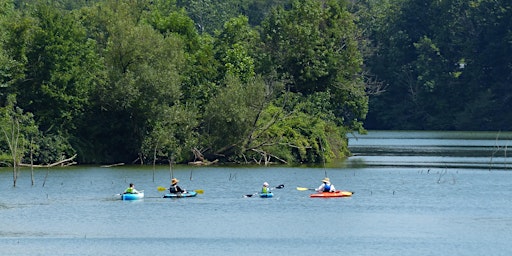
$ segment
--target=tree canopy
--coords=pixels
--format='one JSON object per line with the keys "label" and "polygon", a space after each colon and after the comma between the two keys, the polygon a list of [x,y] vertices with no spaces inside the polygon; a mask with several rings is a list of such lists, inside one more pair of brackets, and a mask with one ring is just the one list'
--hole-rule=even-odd
{"label": "tree canopy", "polygon": [[0,0],[0,107],[2,135],[0,139],[0,164],[13,166],[31,161],[37,164],[55,162],[75,154],[79,163],[157,163],[201,161],[219,161],[249,163],[321,163],[349,155],[346,133],[374,129],[508,130],[512,122],[510,89],[512,74],[512,3],[504,0],[448,0],[444,1],[394,0],[272,0],[136,0],[120,1],[98,0]]}
{"label": "tree canopy", "polygon": [[[4,102],[0,107],[9,119],[26,116],[38,133],[19,130],[19,138],[32,138],[37,149],[43,149],[43,142],[61,150],[60,156],[50,155],[35,160],[40,163],[56,162],[61,156],[77,153],[80,163],[106,163],[119,162],[142,163],[203,161],[313,163],[347,155],[345,131],[361,130],[368,102],[362,77],[362,57],[358,50],[357,29],[345,1],[280,1],[264,4],[258,1],[174,1],[170,0],[144,1],[52,1],[34,0],[16,1],[2,0],[0,60],[2,64],[0,95]],[[20,157],[9,157],[11,163],[27,161],[27,147],[2,147],[2,152],[16,152]],[[248,14],[251,7],[259,7],[262,13],[249,13],[258,22],[250,21]],[[13,137],[4,136],[3,141],[9,141]]]}

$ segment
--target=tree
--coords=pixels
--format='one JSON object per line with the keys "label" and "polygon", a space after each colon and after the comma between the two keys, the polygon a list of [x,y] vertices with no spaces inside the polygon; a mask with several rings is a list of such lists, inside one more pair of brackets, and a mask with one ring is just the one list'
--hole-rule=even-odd
{"label": "tree", "polygon": [[[179,36],[172,34],[164,35],[145,22],[145,16],[133,10],[138,6],[132,6],[128,3],[118,2],[101,8],[110,8],[116,12],[106,10],[104,13],[108,14],[113,21],[106,28],[106,47],[103,52],[107,75],[107,83],[97,88],[94,92],[93,97],[95,104],[91,109],[88,119],[89,126],[83,128],[81,132],[86,141],[96,140],[95,144],[89,145],[83,144],[87,149],[92,161],[99,159],[106,162],[117,161],[131,161],[141,154],[145,137],[152,133],[153,126],[159,122],[160,112],[173,106],[178,105],[182,95],[180,88],[181,80],[180,70],[185,66],[184,43]],[[97,16],[91,16],[92,20]]]}
{"label": "tree", "polygon": [[205,123],[203,129],[207,139],[206,145],[212,150],[210,154],[214,157],[229,157],[233,160],[242,155],[244,141],[248,136],[253,126],[257,116],[260,111],[254,108],[261,108],[261,102],[265,96],[265,89],[261,81],[254,79],[247,83],[243,83],[236,77],[228,75],[226,81],[225,87],[219,90],[219,93],[210,102],[206,108],[206,112],[204,118]]}
{"label": "tree", "polygon": [[510,30],[505,28],[510,27],[510,3],[506,1],[489,1],[485,0],[473,1],[452,0],[448,1],[406,1],[400,0],[393,3],[381,18],[370,37],[374,42],[378,42],[375,53],[368,58],[367,66],[373,73],[387,84],[386,92],[371,99],[371,109],[367,123],[369,129],[438,129],[449,130],[464,129],[479,130],[508,129],[507,120],[512,120],[505,106],[510,101],[505,84],[509,84],[510,77],[501,75],[509,73],[511,49],[510,39]]}
{"label": "tree", "polygon": [[19,170],[18,167],[26,153],[31,149],[31,140],[37,133],[38,129],[33,117],[30,113],[25,113],[18,107],[16,107],[15,96],[13,95],[9,95],[5,107],[0,107],[0,129],[2,133],[0,141],[2,145],[7,145],[7,149],[2,147],[0,153],[8,152],[9,157],[9,161],[13,168],[13,186],[16,187]]}
{"label": "tree", "polygon": [[266,67],[260,67],[263,72],[270,73],[274,69],[281,75],[280,79],[287,81],[290,91],[302,94],[306,96],[319,92],[329,91],[331,96],[329,99],[338,124],[347,126],[351,129],[360,130],[367,111],[367,98],[362,77],[362,59],[358,49],[357,32],[352,16],[347,10],[345,4],[334,1],[326,1],[322,3],[317,1],[294,1],[290,10],[276,8],[262,24],[262,36],[265,46],[265,59],[261,62]]}
{"label": "tree", "polygon": [[[86,38],[85,30],[75,21],[73,16],[49,5],[39,3],[33,8],[34,26],[29,27],[30,37],[13,38],[13,40],[26,39],[19,44],[23,46],[27,45],[26,51],[21,51],[15,55],[17,60],[21,63],[25,63],[25,70],[24,79],[16,81],[14,87],[17,92],[18,103],[23,107],[25,111],[33,113],[35,118],[41,129],[50,131],[54,127],[67,133],[76,129],[75,120],[79,118],[88,104],[88,93],[98,83],[97,76],[100,68],[97,56],[94,51],[95,47],[94,42]],[[13,32],[17,31],[13,25]]]}
{"label": "tree", "polygon": [[249,23],[253,26],[259,26],[266,16],[270,13],[271,9],[280,6],[285,8],[289,7],[291,0],[241,0],[240,3],[241,14],[248,17]]}
{"label": "tree", "polygon": [[197,116],[193,109],[188,109],[180,105],[175,105],[171,107],[162,107],[158,113],[151,120],[151,129],[148,136],[145,136],[142,145],[142,152],[144,156],[151,157],[154,163],[160,163],[163,161],[172,161],[183,162],[192,159],[192,148],[198,145],[199,136],[197,133],[198,121],[193,117]]}
{"label": "tree", "polygon": [[27,49],[27,39],[29,36],[29,30],[33,23],[30,18],[24,17],[19,12],[15,11],[13,1],[3,0],[0,3],[0,102],[6,102],[8,94],[15,93],[14,84],[24,78],[24,66],[27,60],[24,56]]}
{"label": "tree", "polygon": [[200,34],[206,33],[213,34],[217,30],[221,30],[222,27],[228,20],[241,14],[239,7],[238,0],[177,0],[177,6],[185,8],[190,17],[194,20],[196,27]]}
{"label": "tree", "polygon": [[258,42],[259,36],[257,32],[249,26],[247,17],[243,16],[238,16],[240,17],[230,19],[229,21],[225,23],[223,30],[216,35],[217,41],[215,45],[216,47],[217,58],[223,66],[220,70],[223,74],[238,77],[242,82],[246,82],[255,76],[255,61],[254,57],[256,53],[254,49],[258,46],[259,40]]}

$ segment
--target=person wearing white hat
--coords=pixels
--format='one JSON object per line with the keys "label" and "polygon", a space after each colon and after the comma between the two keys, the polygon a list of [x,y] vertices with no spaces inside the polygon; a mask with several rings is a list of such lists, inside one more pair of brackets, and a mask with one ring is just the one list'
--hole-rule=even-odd
{"label": "person wearing white hat", "polygon": [[177,185],[179,181],[178,179],[174,178],[172,178],[171,183],[171,187],[169,189],[170,193],[178,194],[179,193],[186,193],[186,190],[184,190],[179,186]]}
{"label": "person wearing white hat", "polygon": [[264,194],[269,193],[270,193],[270,191],[269,184],[266,182],[264,182],[263,185],[261,192],[262,193],[266,193]]}
{"label": "person wearing white hat", "polygon": [[326,177],[322,180],[322,184],[314,191],[321,192],[335,192],[336,190],[334,186],[330,183],[330,179]]}

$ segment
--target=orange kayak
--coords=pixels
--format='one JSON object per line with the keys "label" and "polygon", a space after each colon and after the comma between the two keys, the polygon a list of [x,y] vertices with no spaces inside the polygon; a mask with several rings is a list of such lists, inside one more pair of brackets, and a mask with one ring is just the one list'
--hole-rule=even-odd
{"label": "orange kayak", "polygon": [[340,197],[348,197],[352,196],[353,192],[347,191],[343,191],[337,190],[339,191],[331,192],[326,192],[311,194],[310,197],[313,198],[323,198]]}

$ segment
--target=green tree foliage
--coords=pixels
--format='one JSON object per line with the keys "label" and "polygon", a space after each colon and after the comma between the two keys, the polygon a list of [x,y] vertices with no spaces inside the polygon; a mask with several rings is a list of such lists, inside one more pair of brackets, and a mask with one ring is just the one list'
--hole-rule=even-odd
{"label": "green tree foliage", "polygon": [[9,95],[6,100],[6,106],[0,108],[0,161],[5,165],[9,165],[13,167],[13,186],[16,186],[19,171],[18,167],[25,155],[33,148],[33,143],[30,141],[39,133],[32,114],[23,112],[16,104],[14,95]]}
{"label": "green tree foliage", "polygon": [[248,17],[250,25],[256,26],[260,25],[265,18],[271,11],[274,7],[279,6],[286,8],[288,8],[292,1],[289,0],[241,0],[240,3],[241,14]]}
{"label": "green tree foliage", "polygon": [[181,97],[180,86],[181,78],[178,72],[184,64],[183,43],[181,39],[171,35],[166,37],[144,22],[140,13],[134,13],[135,6],[126,3],[120,2],[111,6],[104,6],[100,8],[110,8],[117,11],[104,11],[109,14],[112,21],[106,28],[104,34],[108,35],[104,56],[108,81],[104,86],[98,87],[94,93],[95,105],[89,117],[89,126],[81,132],[102,138],[94,144],[88,146],[89,150],[100,153],[93,158],[108,162],[117,159],[125,161],[133,161],[141,152],[142,144],[146,137],[152,130],[151,124],[159,123],[152,118],[158,117],[161,110],[173,106]]}
{"label": "green tree foliage", "polygon": [[176,36],[180,36],[187,45],[189,51],[195,51],[199,46],[199,35],[196,29],[193,21],[187,14],[184,8],[175,11],[176,7],[172,2],[175,1],[164,0],[153,2],[150,12],[147,17],[148,23],[163,34],[171,33]]}
{"label": "green tree foliage", "polygon": [[18,96],[18,103],[23,106],[25,111],[33,113],[42,130],[51,130],[53,126],[58,126],[57,130],[65,132],[75,129],[74,120],[80,118],[88,103],[88,93],[94,86],[96,82],[96,72],[99,68],[95,51],[94,41],[85,38],[85,31],[72,15],[48,5],[38,4],[33,10],[34,23],[25,26],[22,30],[17,29],[19,25],[11,24],[13,34],[21,34],[30,33],[30,36],[18,38],[10,37],[14,40],[26,39],[28,42],[20,42],[23,48],[27,44],[26,50],[14,54],[24,66],[24,79],[16,82],[14,89]]}
{"label": "green tree foliage", "polygon": [[239,0],[177,0],[177,6],[184,7],[194,21],[198,30],[201,34],[205,33],[212,34],[217,30],[221,30],[224,23],[230,19],[239,15],[240,13],[239,5]]}
{"label": "green tree foliage", "polygon": [[[95,73],[101,67],[96,61],[96,55],[93,42],[85,37],[85,31],[75,19],[72,14],[35,1],[33,5],[25,4],[21,10],[6,9],[6,17],[2,17],[2,35],[1,52],[3,56],[7,56],[2,74],[1,102],[2,107],[7,107],[3,102],[11,102],[12,106],[8,106],[34,120],[41,131],[30,133],[30,157],[27,150],[21,151],[20,162],[27,162],[32,160],[39,164],[48,164],[59,160],[64,156],[69,156],[74,150],[71,145],[76,124],[82,117],[88,105],[89,89],[93,87],[97,80]],[[20,134],[24,136],[23,129],[28,129],[30,125],[26,124],[20,130]],[[26,122],[15,122],[19,125]]]}
{"label": "green tree foliage", "polygon": [[[81,163],[139,162],[143,163],[177,161],[181,163],[191,161],[201,152],[207,160],[246,162],[278,161],[289,163],[318,163],[348,155],[345,132],[362,129],[361,123],[367,111],[367,102],[362,73],[362,62],[354,16],[348,12],[348,2],[342,0],[312,1],[291,1],[211,0],[48,1],[34,0],[11,2],[4,0],[1,5],[0,52],[0,99],[12,99],[11,109],[19,109],[19,115],[33,118],[33,124],[27,126],[39,128],[30,136],[31,160],[41,163],[77,152]],[[437,49],[428,45],[428,36],[422,44],[417,44],[418,49]],[[0,153],[9,156],[7,147],[1,144]],[[27,159],[25,147],[19,158]],[[258,7],[262,13],[256,13],[252,7]]]}
{"label": "green tree foliage", "polygon": [[243,83],[236,77],[228,75],[224,89],[220,89],[216,97],[212,99],[206,109],[204,118],[205,122],[203,129],[207,139],[207,144],[214,156],[228,156],[233,155],[234,157],[241,156],[244,152],[244,142],[253,127],[265,96],[265,88],[261,81],[253,79],[247,83]]}
{"label": "green tree foliage", "polygon": [[255,76],[255,60],[253,56],[255,55],[255,48],[258,44],[259,35],[254,29],[249,26],[247,17],[243,16],[239,16],[230,20],[225,24],[223,29],[216,37],[218,40],[216,44],[216,49],[217,57],[223,66],[220,70],[224,74],[238,77],[242,82],[246,82]]}
{"label": "green tree foliage", "polygon": [[262,24],[262,35],[265,45],[267,61],[263,60],[261,63],[266,65],[260,68],[267,72],[275,70],[281,75],[281,79],[290,80],[289,87],[292,92],[297,92],[307,96],[319,92],[329,92],[330,105],[339,125],[346,125],[353,129],[362,129],[362,124],[367,112],[367,98],[361,74],[362,57],[358,49],[357,32],[352,16],[347,10],[344,2],[332,1],[326,1],[322,3],[317,1],[294,1],[291,10],[276,8]]}
{"label": "green tree foliage", "polygon": [[156,163],[160,163],[170,161],[184,162],[190,160],[193,156],[192,149],[199,145],[199,134],[197,133],[198,121],[194,116],[197,116],[196,112],[181,105],[176,105],[169,107],[162,106],[159,111],[152,119],[151,124],[152,128],[149,135],[145,136],[142,145],[142,153],[145,159],[150,159]]}
{"label": "green tree foliage", "polygon": [[[486,0],[464,1],[459,0],[441,1],[417,1],[402,0],[393,2],[393,6],[383,11],[386,15],[376,23],[380,24],[369,36],[376,44],[375,54],[368,57],[368,68],[387,84],[386,92],[371,99],[371,110],[367,122],[368,128],[395,129],[435,129],[456,130],[460,129],[483,130],[509,129],[512,116],[506,111],[509,98],[506,88],[510,85],[510,76],[504,75],[510,73],[512,45],[510,40],[511,3],[507,1],[490,1]],[[375,4],[373,10],[380,8]]]}
{"label": "green tree foliage", "polygon": [[249,148],[256,153],[247,154],[257,160],[258,156],[268,158],[271,156],[286,163],[322,163],[327,162],[335,158],[343,157],[348,155],[347,145],[343,131],[337,125],[322,118],[301,110],[305,110],[307,103],[295,107],[296,111],[289,112],[280,107],[273,105],[268,105],[262,113],[257,123],[258,128],[254,134]]}
{"label": "green tree foliage", "polygon": [[13,2],[8,0],[2,0],[0,3],[0,102],[5,102],[7,101],[6,97],[15,91],[13,84],[24,78],[24,66],[26,63],[25,53],[27,50],[27,39],[29,35],[29,28],[31,25],[31,19],[26,17],[20,17],[19,12],[15,11]]}
{"label": "green tree foliage", "polygon": [[199,38],[198,48],[193,52],[189,52],[188,57],[187,65],[184,65],[182,88],[183,101],[187,104],[195,106],[201,110],[198,114],[203,113],[204,107],[215,94],[218,89],[218,82],[224,77],[219,71],[221,63],[215,56],[216,51],[214,45],[215,39],[208,35],[201,35]]}

